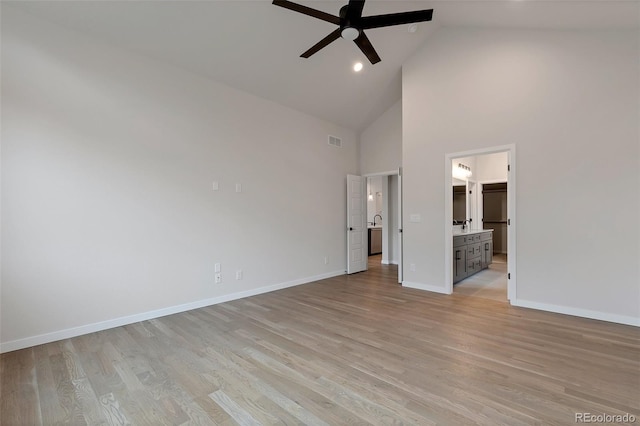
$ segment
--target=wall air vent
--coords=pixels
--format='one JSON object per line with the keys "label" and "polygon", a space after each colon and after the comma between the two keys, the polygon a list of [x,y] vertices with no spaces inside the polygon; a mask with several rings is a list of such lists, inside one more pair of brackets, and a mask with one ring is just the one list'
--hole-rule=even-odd
{"label": "wall air vent", "polygon": [[342,147],[342,141],[340,138],[333,136],[329,135],[328,138],[328,144],[332,146],[338,147]]}

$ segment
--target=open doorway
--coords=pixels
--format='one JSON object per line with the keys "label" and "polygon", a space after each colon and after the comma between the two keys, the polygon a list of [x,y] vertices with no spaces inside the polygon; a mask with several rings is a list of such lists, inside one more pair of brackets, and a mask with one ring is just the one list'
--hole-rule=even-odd
{"label": "open doorway", "polygon": [[[481,181],[475,185],[480,189],[476,192],[469,191],[469,197],[475,200],[478,206],[477,210],[478,226],[474,227],[478,232],[476,235],[480,241],[472,244],[480,245],[481,269],[478,271],[473,271],[466,277],[456,282],[454,277],[454,293],[501,301],[507,301],[507,276],[508,249],[507,236],[508,232],[507,227],[508,216],[507,211],[507,190],[508,186],[507,182],[486,183]],[[493,161],[481,161],[492,159],[482,157],[497,156],[501,154],[489,154],[478,158],[475,163],[478,169],[487,164],[506,170],[508,163],[506,155]],[[456,232],[454,232],[454,252],[458,249],[455,244]],[[480,169],[477,174],[482,175]],[[493,173],[497,175],[501,173]],[[486,234],[487,238],[483,238]]]}
{"label": "open doorway", "polygon": [[402,243],[401,224],[402,220],[401,207],[402,181],[400,168],[396,171],[374,174],[365,176],[347,175],[347,183],[347,275],[368,270],[369,258],[372,254],[380,256],[379,263],[387,265],[397,265],[397,272],[398,282],[402,283]]}
{"label": "open doorway", "polygon": [[446,244],[445,254],[446,270],[450,293],[454,292],[502,301],[515,300],[515,168],[515,146],[511,145],[469,152],[446,154],[448,199],[444,206],[447,219],[445,226]]}
{"label": "open doorway", "polygon": [[368,249],[368,256],[374,256],[379,255],[380,263],[396,265],[399,263],[399,219],[398,174],[393,175],[381,175],[367,176],[367,221],[369,240]]}

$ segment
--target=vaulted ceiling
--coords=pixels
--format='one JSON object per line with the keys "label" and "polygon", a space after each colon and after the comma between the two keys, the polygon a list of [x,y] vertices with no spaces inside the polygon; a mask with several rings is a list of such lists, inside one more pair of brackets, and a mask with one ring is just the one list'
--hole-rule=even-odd
{"label": "vaulted ceiling", "polygon": [[[419,24],[416,33],[409,33],[407,25],[368,30],[367,34],[383,61],[372,66],[352,42],[340,39],[308,59],[299,58],[300,54],[336,28],[332,24],[274,6],[267,0],[199,1],[131,1],[29,1],[1,2],[44,19],[115,45],[182,68],[236,88],[352,129],[360,131],[401,98],[401,65],[427,42],[429,36],[442,27],[518,28],[529,29],[594,29],[639,28],[640,4],[636,1],[544,1],[456,1],[452,0],[430,1],[368,0],[362,16],[434,8],[434,21]],[[336,15],[345,1],[316,1],[300,0],[301,4]],[[360,60],[365,66],[361,73],[355,73],[351,66]]]}

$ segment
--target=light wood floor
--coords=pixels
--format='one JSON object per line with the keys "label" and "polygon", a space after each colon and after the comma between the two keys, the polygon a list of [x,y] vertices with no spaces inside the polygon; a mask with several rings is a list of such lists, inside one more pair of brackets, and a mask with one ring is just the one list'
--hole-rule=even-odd
{"label": "light wood floor", "polygon": [[1,391],[0,421],[1,425],[110,424],[158,425],[257,424],[405,424],[574,425],[575,413],[618,414],[631,413],[640,419],[640,338],[638,328],[512,307],[506,303],[458,294],[447,296],[403,288],[396,283],[396,268],[373,262],[369,272],[335,278],[5,354],[0,357]]}

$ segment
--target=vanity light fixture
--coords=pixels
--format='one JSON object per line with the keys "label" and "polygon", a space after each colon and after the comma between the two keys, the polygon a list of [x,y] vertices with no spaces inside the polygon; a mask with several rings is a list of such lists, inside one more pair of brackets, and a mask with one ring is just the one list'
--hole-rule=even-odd
{"label": "vanity light fixture", "polygon": [[470,167],[467,166],[461,163],[458,163],[457,166],[452,169],[452,175],[455,177],[461,178],[463,179],[471,177],[472,173]]}

